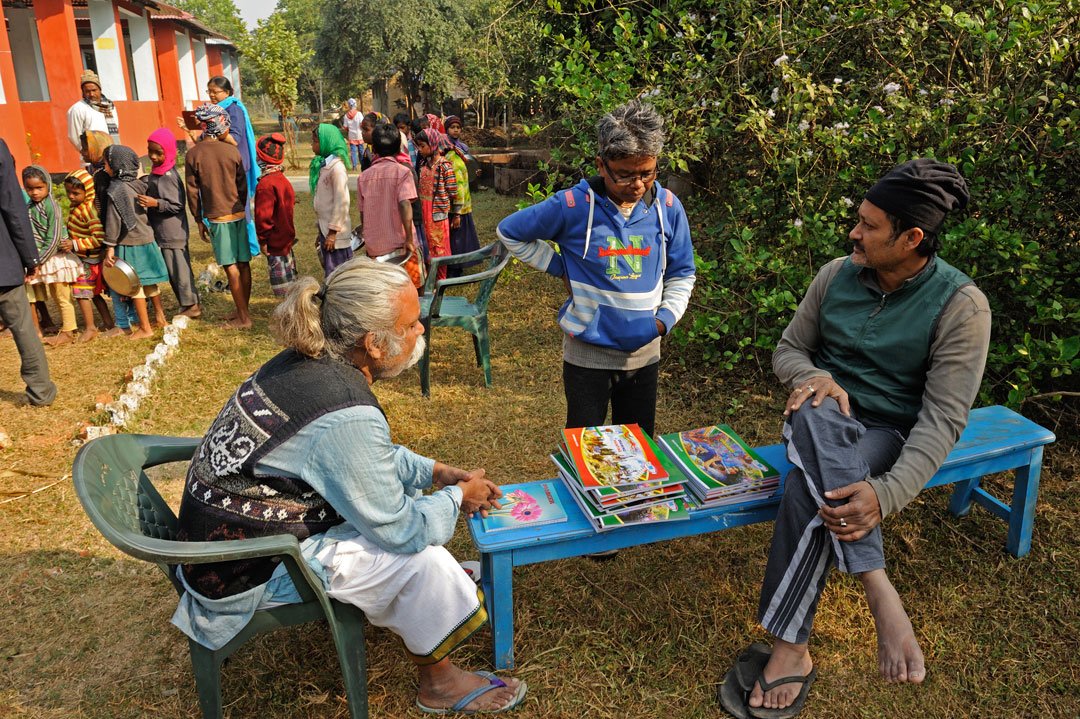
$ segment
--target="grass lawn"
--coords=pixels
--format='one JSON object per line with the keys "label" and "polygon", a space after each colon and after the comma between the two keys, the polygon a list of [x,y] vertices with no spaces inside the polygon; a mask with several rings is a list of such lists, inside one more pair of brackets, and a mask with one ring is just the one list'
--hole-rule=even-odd
{"label": "grass lawn", "polygon": [[[0,717],[113,719],[199,716],[186,639],[168,623],[176,598],[156,567],[128,558],[108,545],[86,519],[68,480],[26,497],[69,473],[80,424],[101,418],[94,403],[112,398],[155,342],[119,338],[47,351],[60,396],[50,409],[23,405],[14,343],[0,338],[0,424],[13,440],[0,462]],[[1032,554],[1018,561],[1004,553],[1006,526],[979,508],[959,521],[947,513],[948,489],[931,490],[886,524],[885,540],[891,575],[910,612],[928,661],[928,680],[920,687],[888,686],[877,678],[873,624],[857,582],[834,573],[822,600],[812,647],[820,673],[803,717],[892,717],[1080,717],[1080,660],[1077,656],[1080,502],[1071,484],[1080,471],[1075,426],[1055,427],[1062,440],[1047,449]],[[531,685],[525,705],[509,716],[533,719],[718,717],[714,687],[742,647],[765,634],[753,621],[771,527],[763,525],[620,552],[614,561],[568,560],[520,569],[516,573],[516,673]],[[556,445],[563,418],[560,335],[553,318],[563,299],[561,283],[514,262],[502,276],[491,306],[494,388],[485,390],[467,334],[444,328],[433,333],[432,398],[421,398],[416,370],[374,386],[399,443],[458,466],[483,467],[500,484],[551,477],[547,453]],[[229,332],[218,325],[232,304],[225,293],[204,297],[205,317],[182,334],[180,349],[162,369],[129,432],[200,436],[238,383],[278,350],[265,329],[273,306],[263,260],[253,262],[255,329]],[[278,632],[247,645],[224,669],[224,694],[229,718],[348,717],[336,656],[326,627],[312,625]],[[685,368],[670,350],[661,377],[658,430],[664,432],[727,420],[756,444],[777,442],[784,391],[769,382]],[[415,673],[390,633],[370,627],[367,637],[372,717],[414,717]],[[300,270],[319,276],[309,198],[303,194],[297,210]],[[513,208],[514,200],[485,191],[474,196],[480,236],[493,239],[495,222]],[[485,627],[456,652],[455,659],[471,669],[490,668],[490,632]],[[172,466],[159,474],[166,498],[179,499],[184,468]],[[463,526],[449,548],[461,558],[476,558]],[[196,273],[212,258],[209,246],[196,239],[191,244]],[[1003,477],[987,482],[1007,497],[1012,487]]]}

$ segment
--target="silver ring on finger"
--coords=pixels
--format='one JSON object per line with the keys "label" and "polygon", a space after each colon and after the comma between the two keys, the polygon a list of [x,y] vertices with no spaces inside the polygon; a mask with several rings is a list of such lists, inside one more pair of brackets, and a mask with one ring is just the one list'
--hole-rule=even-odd
{"label": "silver ring on finger", "polygon": [[847,523],[845,518],[841,518],[839,523],[841,527],[847,527]]}
{"label": "silver ring on finger", "polygon": [[812,385],[808,385],[806,389],[807,391],[812,393],[813,392],[815,391],[813,386]]}

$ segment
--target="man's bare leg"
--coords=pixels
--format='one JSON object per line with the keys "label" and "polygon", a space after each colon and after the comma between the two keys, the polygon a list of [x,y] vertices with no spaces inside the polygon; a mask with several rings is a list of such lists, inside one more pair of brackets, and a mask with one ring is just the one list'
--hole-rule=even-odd
{"label": "man's bare leg", "polygon": [[[419,666],[419,687],[417,697],[420,702],[429,708],[450,708],[463,697],[476,689],[489,685],[489,681],[483,677],[456,667],[449,658],[445,658],[434,665]],[[502,680],[508,685],[485,693],[464,708],[472,710],[481,709],[490,711],[503,707],[513,699],[520,684],[519,680],[503,676]]]}
{"label": "man's bare leg", "polygon": [[247,270],[248,283],[250,288],[250,269],[246,262],[224,266],[224,270],[227,276],[229,288],[236,308],[236,314],[234,318],[228,320],[225,325],[227,328],[240,329],[250,328],[252,324],[248,311],[248,299],[244,289],[241,265]]}
{"label": "man's bare leg", "polygon": [[[794,644],[775,638],[771,656],[761,674],[766,683],[783,677],[808,675],[814,667],[808,651],[808,644]],[[763,693],[759,684],[755,684],[748,702],[751,707],[759,708],[782,709],[791,705],[799,695],[803,687],[802,683],[790,683],[781,685]]]}
{"label": "man's bare leg", "polygon": [[890,682],[921,683],[925,677],[925,660],[916,638],[909,618],[898,595],[883,568],[858,575],[862,582],[877,630],[879,667],[882,677]]}

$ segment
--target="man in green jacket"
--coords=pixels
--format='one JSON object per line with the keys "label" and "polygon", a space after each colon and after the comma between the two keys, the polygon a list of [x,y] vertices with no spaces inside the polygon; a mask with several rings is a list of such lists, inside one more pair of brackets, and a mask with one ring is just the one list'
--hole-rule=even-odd
{"label": "man in green jacket", "polygon": [[807,645],[817,604],[832,564],[861,579],[877,627],[880,671],[887,681],[920,683],[925,677],[925,661],[900,598],[886,574],[879,524],[884,516],[903,510],[938,469],[962,432],[980,385],[989,343],[990,312],[987,300],[968,277],[938,257],[940,228],[949,211],[967,206],[968,186],[953,166],[921,158],[897,166],[868,191],[858,210],[858,222],[849,235],[855,246],[849,256],[833,260],[818,272],[773,355],[773,371],[791,390],[785,409],[784,435],[789,460],[796,466],[788,476],[775,527],[759,605],[759,622],[775,637],[772,649],[756,645],[743,654],[720,695],[725,707],[736,716],[791,717],[800,712],[815,673]]}

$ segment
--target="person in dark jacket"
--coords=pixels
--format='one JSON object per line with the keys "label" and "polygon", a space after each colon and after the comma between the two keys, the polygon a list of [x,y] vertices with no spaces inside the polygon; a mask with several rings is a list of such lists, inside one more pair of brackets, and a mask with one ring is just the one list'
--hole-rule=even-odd
{"label": "person in dark jacket", "polygon": [[10,329],[21,359],[20,375],[26,386],[26,396],[32,406],[46,406],[53,402],[57,393],[56,385],[50,379],[48,365],[43,346],[32,321],[31,310],[24,287],[26,279],[33,276],[39,263],[38,253],[15,167],[14,159],[5,141],[0,138],[0,320]]}

